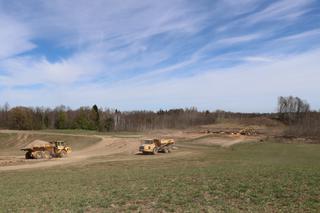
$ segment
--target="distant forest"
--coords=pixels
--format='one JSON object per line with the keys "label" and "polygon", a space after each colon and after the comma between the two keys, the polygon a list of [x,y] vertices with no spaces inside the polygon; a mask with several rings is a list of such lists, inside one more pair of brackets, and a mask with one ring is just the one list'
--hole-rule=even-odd
{"label": "distant forest", "polygon": [[168,128],[181,129],[199,125],[214,124],[218,119],[229,118],[237,118],[242,119],[259,116],[269,116],[266,114],[253,114],[224,112],[220,110],[214,112],[206,111],[199,111],[195,108],[177,109],[153,111],[122,111],[110,109],[106,109],[98,108],[95,104],[91,107],[82,107],[74,110],[64,106],[60,106],[53,109],[41,107],[26,107],[20,106],[11,108],[6,104],[0,107],[0,128],[23,130],[58,129],[79,129],[103,131],[140,131],[156,129],[164,129]]}
{"label": "distant forest", "polygon": [[289,127],[286,133],[290,135],[305,136],[320,136],[320,113],[315,111],[311,111],[308,103],[297,97],[288,96],[290,97],[279,97],[278,102],[278,111],[275,113],[242,113],[226,112],[222,110],[210,111],[200,111],[195,108],[160,110],[156,112],[152,111],[121,111],[114,109],[100,108],[96,105],[89,107],[81,107],[77,109],[71,109],[65,106],[59,106],[55,108],[35,107],[27,107],[19,106],[10,108],[9,103],[0,107],[0,128],[6,129],[29,130],[52,129],[78,129],[102,131],[142,131],[156,129],[181,129],[201,125],[213,124],[218,121],[225,119],[236,119],[242,121],[248,121],[252,118],[267,118],[279,120]]}

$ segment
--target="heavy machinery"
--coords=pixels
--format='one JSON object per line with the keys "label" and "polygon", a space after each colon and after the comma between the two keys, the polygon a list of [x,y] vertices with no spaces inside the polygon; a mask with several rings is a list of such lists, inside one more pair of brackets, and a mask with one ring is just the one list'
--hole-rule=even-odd
{"label": "heavy machinery", "polygon": [[65,157],[72,152],[71,147],[67,146],[64,141],[57,141],[49,142],[38,140],[36,140],[31,143],[25,147],[20,150],[25,151],[26,151],[25,158],[28,159],[49,159],[54,157],[55,158],[61,158]]}
{"label": "heavy machinery", "polygon": [[145,139],[139,148],[140,149],[138,150],[144,154],[156,154],[159,152],[167,153],[171,152],[172,148],[175,143],[174,139]]}

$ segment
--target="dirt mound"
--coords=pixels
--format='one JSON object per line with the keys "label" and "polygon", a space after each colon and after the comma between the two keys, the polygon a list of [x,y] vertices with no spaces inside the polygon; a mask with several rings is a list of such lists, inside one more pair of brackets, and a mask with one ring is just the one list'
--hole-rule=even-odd
{"label": "dirt mound", "polygon": [[43,140],[35,140],[26,146],[21,149],[31,149],[37,147],[45,147],[52,146],[51,143]]}

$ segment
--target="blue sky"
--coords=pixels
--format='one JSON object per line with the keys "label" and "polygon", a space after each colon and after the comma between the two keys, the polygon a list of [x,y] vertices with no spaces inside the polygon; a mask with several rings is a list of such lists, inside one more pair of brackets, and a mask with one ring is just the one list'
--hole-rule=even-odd
{"label": "blue sky", "polygon": [[146,109],[152,110],[195,106],[201,109],[220,109],[247,112],[273,112],[276,108],[277,96],[295,95],[307,100],[314,109],[320,109],[320,1],[316,0],[197,0],[164,0],[160,1],[142,0],[91,0],[56,0],[52,1],[38,0],[0,0],[0,103],[9,102],[11,106],[21,105],[32,106],[54,106],[62,104],[75,108],[80,106],[93,104],[125,110]]}

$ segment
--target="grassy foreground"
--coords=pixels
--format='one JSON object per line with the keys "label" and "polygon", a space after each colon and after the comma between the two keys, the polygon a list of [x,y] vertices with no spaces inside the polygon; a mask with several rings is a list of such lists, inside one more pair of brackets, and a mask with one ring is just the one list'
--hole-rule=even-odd
{"label": "grassy foreground", "polygon": [[265,143],[254,143],[237,145],[228,149],[211,146],[202,146],[185,143],[175,152],[192,151],[191,154],[158,159],[138,160],[134,161],[102,162],[76,166],[65,166],[34,170],[9,172],[0,172],[0,209],[9,211],[26,212],[110,212],[127,211],[158,212],[162,211],[171,212],[218,212],[222,211],[235,212],[320,212],[320,145]]}

